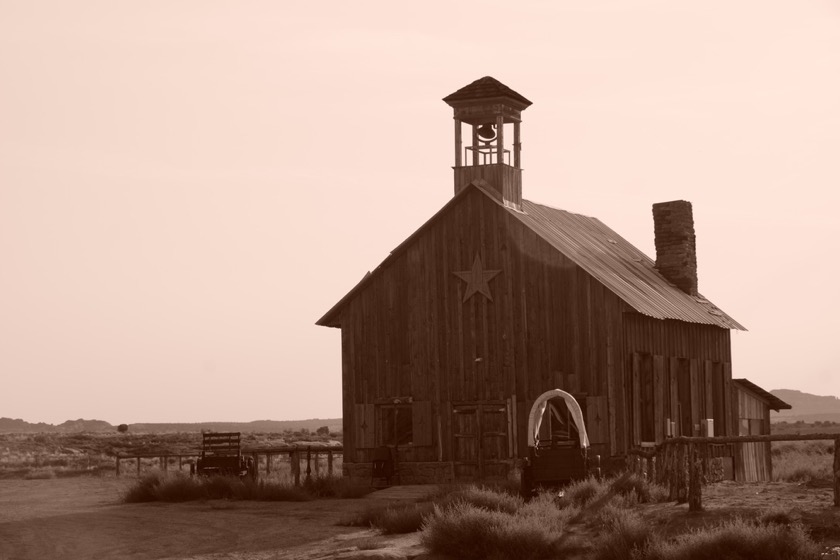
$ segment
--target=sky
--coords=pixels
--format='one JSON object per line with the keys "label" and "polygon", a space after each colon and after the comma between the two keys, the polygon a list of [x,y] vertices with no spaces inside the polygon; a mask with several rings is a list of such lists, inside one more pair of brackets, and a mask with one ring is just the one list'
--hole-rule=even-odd
{"label": "sky", "polygon": [[688,199],[694,206],[700,292],[750,330],[733,333],[733,373],[769,389],[784,388],[840,396],[840,372],[836,363],[840,310],[836,290],[840,269],[835,252],[840,230],[840,3],[834,1],[733,0],[728,2],[555,0],[549,1],[308,2],[179,0],[0,1],[0,416],[53,423],[89,417],[116,423],[278,420],[341,416],[340,331],[313,324],[392,250],[452,197],[453,113],[441,98],[482,76],[490,74],[534,102],[523,114],[523,195],[529,200],[597,217],[653,257],[652,203]]}

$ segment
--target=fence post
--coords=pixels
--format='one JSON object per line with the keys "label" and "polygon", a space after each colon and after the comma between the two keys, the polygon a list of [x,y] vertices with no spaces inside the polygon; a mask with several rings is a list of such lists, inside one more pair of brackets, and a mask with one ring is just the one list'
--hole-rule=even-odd
{"label": "fence post", "polygon": [[290,452],[290,463],[291,472],[294,478],[295,486],[300,486],[300,463],[299,452],[296,450]]}
{"label": "fence post", "polygon": [[834,507],[840,507],[840,436],[834,440],[833,485],[834,483]]}
{"label": "fence post", "polygon": [[688,446],[689,472],[689,487],[688,492],[689,510],[694,512],[702,510],[702,500],[701,493],[700,472],[702,467],[697,456],[697,446],[691,442]]}
{"label": "fence post", "polygon": [[309,482],[311,481],[311,471],[312,473],[311,464],[311,447],[307,447],[307,460],[306,477],[306,481]]}
{"label": "fence post", "polygon": [[333,452],[330,448],[327,453],[327,457],[328,475],[331,476],[333,475]]}
{"label": "fence post", "polygon": [[678,445],[676,452],[676,464],[675,468],[676,474],[676,479],[677,503],[684,503],[688,500],[686,494],[687,488],[687,479],[688,477],[686,461],[686,445],[682,443]]}

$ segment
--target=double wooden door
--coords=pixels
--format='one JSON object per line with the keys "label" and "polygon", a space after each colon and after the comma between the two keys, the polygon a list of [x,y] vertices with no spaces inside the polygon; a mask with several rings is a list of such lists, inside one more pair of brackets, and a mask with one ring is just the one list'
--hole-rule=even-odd
{"label": "double wooden door", "polygon": [[471,480],[490,480],[506,478],[509,469],[510,449],[509,429],[510,421],[509,412],[506,403],[485,403],[454,404],[452,412],[454,468],[456,480],[464,481]]}

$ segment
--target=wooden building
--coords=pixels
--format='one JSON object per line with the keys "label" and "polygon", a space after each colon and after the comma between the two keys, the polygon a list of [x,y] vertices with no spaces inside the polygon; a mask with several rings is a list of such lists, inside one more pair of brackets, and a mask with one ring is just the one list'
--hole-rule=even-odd
{"label": "wooden building", "polygon": [[[732,379],[733,402],[738,404],[732,408],[733,422],[737,429],[733,435],[770,435],[770,409],[778,412],[783,409],[792,409],[790,405],[746,379]],[[767,442],[743,443],[733,450],[734,480],[749,482],[767,480],[772,480],[771,444]]]}
{"label": "wooden building", "polygon": [[692,206],[683,200],[653,205],[657,259],[653,261],[597,219],[523,200],[520,133],[522,113],[532,102],[491,77],[483,77],[443,99],[454,109],[454,197],[339,301],[316,324],[341,329],[345,474],[369,478],[373,454],[379,446],[395,447],[401,482],[484,479],[507,476],[525,455],[527,419],[532,402],[545,390],[559,388],[573,394],[583,408],[593,452],[605,459],[621,457],[629,449],[673,435],[697,434],[711,424],[716,435],[738,435],[732,377],[730,330],[744,328],[698,292]]}

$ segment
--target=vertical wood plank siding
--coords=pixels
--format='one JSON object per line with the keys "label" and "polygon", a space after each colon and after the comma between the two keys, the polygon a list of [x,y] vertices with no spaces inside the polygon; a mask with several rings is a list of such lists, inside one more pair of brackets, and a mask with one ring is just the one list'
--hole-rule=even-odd
{"label": "vertical wood plank siding", "polygon": [[[344,384],[345,462],[368,462],[371,453],[353,440],[358,431],[350,427],[358,425],[357,406],[389,398],[407,397],[430,404],[431,419],[422,423],[430,433],[415,434],[415,445],[401,451],[400,461],[453,461],[453,405],[467,402],[502,401],[512,398],[511,423],[516,430],[514,453],[521,458],[526,452],[527,415],[536,396],[549,389],[559,388],[593,397],[605,427],[598,435],[614,454],[627,447],[626,433],[615,434],[615,426],[623,426],[624,367],[622,322],[627,306],[611,292],[483,194],[469,193],[373,277],[341,310]],[[485,270],[502,270],[489,283],[492,301],[477,293],[463,303],[466,283],[452,273],[470,269],[477,254]]]}
{"label": "vertical wood plank siding", "polygon": [[[750,391],[739,386],[733,386],[732,391],[735,409],[733,413],[737,421],[737,431],[735,435],[763,435],[770,434],[769,405]],[[736,453],[735,468],[735,477],[737,481],[753,482],[771,479],[772,475],[770,460],[770,442],[741,443]]]}
{"label": "vertical wood plank siding", "polygon": [[[700,435],[695,432],[702,419],[715,419],[714,435],[729,435],[737,433],[732,419],[731,386],[731,356],[730,331],[719,327],[668,320],[657,320],[633,312],[624,314],[625,373],[628,385],[625,401],[639,411],[631,411],[626,428],[628,435],[635,441],[662,441],[666,434],[665,420],[675,422],[675,435]],[[651,380],[654,384],[652,389],[647,385]]]}

